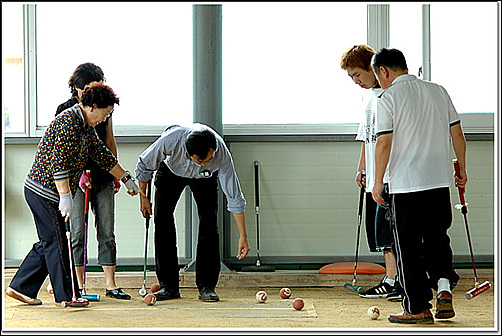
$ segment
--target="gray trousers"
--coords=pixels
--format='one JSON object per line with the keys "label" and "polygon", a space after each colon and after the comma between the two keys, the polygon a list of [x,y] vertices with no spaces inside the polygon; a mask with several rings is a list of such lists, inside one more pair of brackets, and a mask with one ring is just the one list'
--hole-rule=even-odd
{"label": "gray trousers", "polygon": [[[96,232],[96,238],[98,242],[98,264],[104,266],[112,266],[116,265],[116,244],[114,232],[114,223],[115,219],[114,214],[115,205],[114,186],[113,181],[103,186],[93,185],[91,189],[89,212],[93,212],[95,220],[94,224]],[[70,220],[71,226],[71,233],[72,249],[75,266],[84,266],[84,259],[85,211],[85,194],[79,187],[74,197],[74,206]],[[90,239],[89,234],[89,227],[88,232],[87,242]],[[89,253],[86,258],[89,260]],[[91,223],[86,223],[90,226]]]}

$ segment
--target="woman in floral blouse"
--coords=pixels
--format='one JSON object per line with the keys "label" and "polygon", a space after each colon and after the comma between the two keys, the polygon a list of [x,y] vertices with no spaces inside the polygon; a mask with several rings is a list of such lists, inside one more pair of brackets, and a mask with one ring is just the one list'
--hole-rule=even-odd
{"label": "woman in floral blouse", "polygon": [[[94,129],[97,124],[105,120],[108,114],[112,113],[115,104],[119,104],[119,99],[108,85],[96,82],[86,86],[81,101],[58,115],[48,127],[38,146],[33,163],[25,180],[25,198],[33,214],[39,240],[34,245],[23,261],[7,289],[6,294],[25,303],[36,305],[43,303],[37,295],[48,273],[53,287],[55,301],[57,305],[64,301],[71,301],[73,297],[71,270],[69,264],[68,242],[65,234],[73,205],[73,195],[79,186],[79,180],[85,165],[89,159],[94,161],[99,167],[109,172],[114,176],[121,179],[131,196],[142,193],[136,182],[127,171],[123,169],[116,158],[98,137]],[[79,299],[78,283],[74,280],[75,295]],[[73,279],[77,279],[74,273]]]}

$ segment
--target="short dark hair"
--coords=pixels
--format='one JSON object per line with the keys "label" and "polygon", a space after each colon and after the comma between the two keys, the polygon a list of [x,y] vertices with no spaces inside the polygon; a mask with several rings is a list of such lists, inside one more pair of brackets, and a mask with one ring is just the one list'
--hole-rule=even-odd
{"label": "short dark hair", "polygon": [[379,74],[379,68],[382,66],[389,69],[394,71],[403,70],[408,70],[406,60],[403,54],[400,50],[396,49],[392,49],[382,48],[373,56],[372,61],[372,67],[375,73]]}
{"label": "short dark hair", "polygon": [[84,87],[84,91],[82,94],[81,103],[85,106],[92,106],[96,104],[98,108],[105,108],[115,104],[119,104],[119,99],[116,95],[111,87],[102,83],[97,82],[93,82]]}
{"label": "short dark hair", "polygon": [[73,97],[78,97],[78,93],[76,88],[83,90],[85,86],[95,81],[98,82],[102,81],[106,81],[103,70],[98,66],[92,63],[88,62],[79,65],[74,71],[68,82]]}
{"label": "short dark hair", "polygon": [[186,148],[190,156],[196,155],[202,160],[206,159],[208,155],[210,149],[216,150],[216,137],[209,129],[200,130],[192,131],[188,136],[186,140]]}

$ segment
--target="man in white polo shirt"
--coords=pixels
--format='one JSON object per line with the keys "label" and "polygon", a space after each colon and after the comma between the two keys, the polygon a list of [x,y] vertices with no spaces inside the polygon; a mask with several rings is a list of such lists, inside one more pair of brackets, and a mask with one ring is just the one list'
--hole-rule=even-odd
{"label": "man in white polo shirt", "polygon": [[418,79],[408,73],[405,57],[399,50],[382,48],[372,59],[372,67],[384,92],[380,96],[377,103],[376,127],[377,141],[375,152],[375,183],[372,191],[375,202],[384,204],[381,194],[385,169],[388,165],[389,179],[389,190],[393,214],[393,230],[395,238],[398,275],[404,289],[402,313],[389,315],[389,321],[396,323],[428,324],[435,322],[431,312],[432,289],[437,290],[435,318],[442,319],[455,317],[451,291],[460,279],[453,267],[453,256],[447,231],[451,225],[452,218],[450,198],[451,173],[450,140],[460,165],[460,178],[455,179],[456,186],[465,187],[467,180],[465,156],[466,144],[459,117],[446,90],[439,85]]}

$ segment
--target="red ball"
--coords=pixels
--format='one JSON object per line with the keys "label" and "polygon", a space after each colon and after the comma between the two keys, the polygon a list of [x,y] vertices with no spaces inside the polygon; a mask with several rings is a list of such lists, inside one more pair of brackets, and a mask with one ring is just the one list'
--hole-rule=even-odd
{"label": "red ball", "polygon": [[153,284],[151,287],[151,292],[154,293],[160,290],[160,285],[158,284]]}
{"label": "red ball", "polygon": [[291,296],[291,290],[288,288],[282,288],[279,293],[281,298],[285,299],[289,299]]}
{"label": "red ball", "polygon": [[294,309],[299,310],[303,309],[304,305],[304,300],[300,298],[297,298],[293,300],[292,304],[294,308]]}
{"label": "red ball", "polygon": [[145,303],[150,306],[154,305],[156,303],[156,299],[155,295],[151,294],[147,294],[144,298]]}

